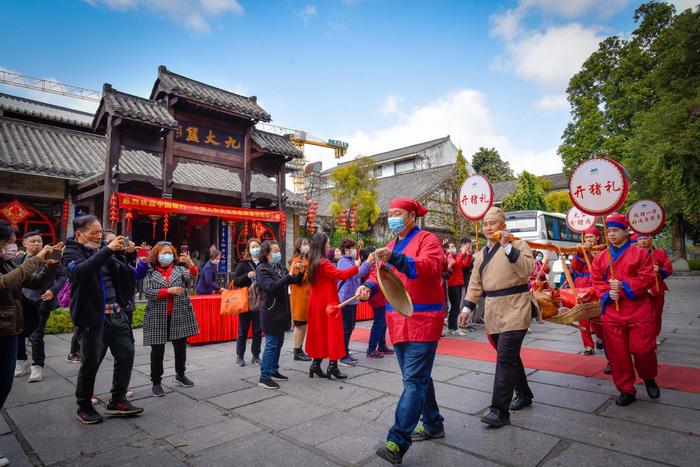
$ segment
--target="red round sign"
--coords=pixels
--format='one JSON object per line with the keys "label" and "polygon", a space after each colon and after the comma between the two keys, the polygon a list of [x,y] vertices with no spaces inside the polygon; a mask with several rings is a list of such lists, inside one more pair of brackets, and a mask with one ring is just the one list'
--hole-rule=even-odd
{"label": "red round sign", "polygon": [[459,207],[461,212],[464,217],[471,221],[480,221],[493,204],[494,198],[493,188],[489,180],[484,175],[474,174],[467,178],[463,183],[460,189],[459,196]]}
{"label": "red round sign", "polygon": [[583,233],[587,229],[595,226],[595,224],[597,217],[592,215],[587,214],[581,211],[577,207],[572,207],[568,212],[566,218],[567,224],[570,230],[576,233]]}
{"label": "red round sign", "polygon": [[607,158],[594,158],[583,162],[574,170],[569,181],[569,195],[574,206],[584,213],[597,216],[610,214],[622,207],[627,197],[629,189],[629,182],[624,168],[616,162]]}
{"label": "red round sign", "polygon": [[629,209],[626,215],[628,221],[631,229],[640,234],[653,235],[662,230],[665,224],[666,217],[664,208],[657,202],[650,200],[640,200],[633,204]]}

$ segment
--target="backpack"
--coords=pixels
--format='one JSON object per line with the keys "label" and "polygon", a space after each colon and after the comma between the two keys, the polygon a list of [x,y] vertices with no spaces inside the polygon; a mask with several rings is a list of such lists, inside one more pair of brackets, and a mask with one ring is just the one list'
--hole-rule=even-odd
{"label": "backpack", "polygon": [[58,295],[58,303],[61,308],[69,308],[70,302],[70,296],[71,292],[70,281],[66,280]]}

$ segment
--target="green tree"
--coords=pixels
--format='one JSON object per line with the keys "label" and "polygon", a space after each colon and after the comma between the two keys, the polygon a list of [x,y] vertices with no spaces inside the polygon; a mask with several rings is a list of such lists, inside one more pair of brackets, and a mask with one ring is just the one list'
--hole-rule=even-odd
{"label": "green tree", "polygon": [[570,208],[572,207],[572,203],[568,192],[550,192],[545,195],[545,201],[551,211],[562,213],[567,213]]}
{"label": "green tree", "polygon": [[538,183],[542,189],[544,193],[548,193],[552,191],[553,185],[552,181],[547,178],[543,176],[538,176],[537,179]]}
{"label": "green tree", "polygon": [[377,182],[372,175],[375,163],[368,157],[363,157],[336,169],[331,176],[331,180],[336,184],[331,192],[333,200],[330,207],[331,212],[334,217],[344,209],[350,210],[353,205],[357,206],[357,230],[361,232],[368,230],[369,226],[378,220],[381,210],[377,203],[377,194],[375,190]]}
{"label": "green tree", "polygon": [[478,151],[472,156],[472,167],[476,173],[484,174],[491,182],[511,180],[515,178],[509,163],[502,160],[498,151],[494,148],[487,149],[481,146]]}
{"label": "green tree", "polygon": [[537,177],[527,171],[523,171],[520,175],[517,182],[516,187],[514,192],[506,196],[502,206],[505,211],[530,210],[540,210],[547,211],[548,208],[542,188],[538,182]]}
{"label": "green tree", "polygon": [[455,167],[455,175],[454,180],[458,190],[464,181],[469,175],[466,158],[464,156],[461,148],[457,152]]}

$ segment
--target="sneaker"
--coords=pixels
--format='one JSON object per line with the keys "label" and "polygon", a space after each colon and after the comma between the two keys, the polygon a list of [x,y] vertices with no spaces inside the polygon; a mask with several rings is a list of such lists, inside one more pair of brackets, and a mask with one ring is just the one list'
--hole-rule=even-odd
{"label": "sneaker", "polygon": [[134,416],[139,414],[143,412],[143,408],[137,407],[132,405],[128,400],[126,400],[117,403],[110,401],[104,414],[111,416]]}
{"label": "sneaker", "polygon": [[394,355],[395,353],[393,349],[386,347],[380,348],[382,347],[378,348],[378,352],[384,355]]}
{"label": "sneaker", "polygon": [[427,440],[437,438],[444,438],[445,434],[444,429],[436,433],[432,433],[428,432],[423,423],[421,421],[416,427],[411,436],[411,440],[415,442]]}
{"label": "sneaker", "polygon": [[288,381],[289,377],[282,375],[279,371],[272,375],[272,379],[276,381]]}
{"label": "sneaker", "polygon": [[657,346],[660,345],[661,345],[661,340],[657,338],[656,341]]}
{"label": "sneaker", "polygon": [[99,423],[103,421],[103,418],[92,406],[84,408],[79,408],[77,412],[76,419],[85,424],[94,424]]}
{"label": "sneaker", "polygon": [[175,377],[175,379],[176,383],[181,386],[186,387],[193,387],[194,383],[188,378],[184,375],[180,376],[179,375]]}
{"label": "sneaker", "polygon": [[594,354],[594,350],[592,348],[588,347],[587,346],[584,350],[583,355],[589,356]]}
{"label": "sneaker", "polygon": [[399,446],[393,441],[388,441],[376,451],[376,455],[390,463],[394,465],[402,464],[403,455],[400,450]]}
{"label": "sneaker", "polygon": [[258,366],[259,366],[261,362],[260,363],[260,358],[257,356],[253,356],[251,360],[251,364]]}
{"label": "sneaker", "polygon": [[43,368],[40,366],[36,365],[32,365],[31,368],[31,373],[28,381],[30,383],[43,381]]}
{"label": "sneaker", "polygon": [[345,357],[339,361],[339,364],[342,366],[349,367],[353,367],[355,366],[355,362],[353,362],[349,357]]}
{"label": "sneaker", "polygon": [[605,349],[604,348],[604,341],[601,339],[597,339],[596,342],[596,349],[601,350]]}
{"label": "sneaker", "polygon": [[93,405],[98,403],[98,399],[94,393],[91,397],[91,402]]}
{"label": "sneaker", "polygon": [[368,352],[366,353],[367,358],[383,358],[384,356],[381,352],[374,350],[376,351]]}
{"label": "sneaker", "polygon": [[468,334],[462,330],[458,328],[455,332],[454,330],[454,335],[461,336],[465,336]]}
{"label": "sneaker", "polygon": [[154,397],[162,397],[165,395],[165,391],[163,389],[161,384],[154,384],[152,388],[152,393]]}
{"label": "sneaker", "polygon": [[348,355],[349,359],[356,363],[359,361],[358,359],[351,355]]}
{"label": "sneaker", "polygon": [[236,365],[240,367],[244,367],[245,366],[245,362],[243,358],[244,357],[237,357],[236,364]]}
{"label": "sneaker", "polygon": [[272,390],[281,388],[280,387],[280,385],[276,382],[272,380],[260,380],[259,383],[259,387],[262,387],[266,389],[272,389]]}
{"label": "sneaker", "polygon": [[24,376],[28,373],[30,368],[30,364],[29,360],[17,360],[16,366],[14,374],[14,377],[19,377]]}
{"label": "sneaker", "polygon": [[81,363],[81,358],[80,354],[76,353],[72,354],[69,354],[67,358],[68,363],[79,364]]}
{"label": "sneaker", "polygon": [[6,454],[0,451],[0,467],[5,467],[10,465],[10,463],[9,459]]}
{"label": "sneaker", "polygon": [[126,398],[128,399],[132,398],[134,394],[133,390],[129,389],[128,389],[126,393]]}

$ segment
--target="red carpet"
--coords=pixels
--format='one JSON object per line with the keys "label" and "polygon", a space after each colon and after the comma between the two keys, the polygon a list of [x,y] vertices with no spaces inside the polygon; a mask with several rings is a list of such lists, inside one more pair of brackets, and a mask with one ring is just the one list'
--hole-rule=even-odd
{"label": "red carpet", "polygon": [[[605,358],[532,348],[523,348],[521,355],[525,367],[535,369],[603,379],[611,379],[603,373],[606,363]],[[692,367],[659,364],[657,382],[660,387],[695,393],[700,393],[700,369]],[[496,353],[489,343],[469,341],[453,338],[441,338],[438,347],[438,354],[491,362],[496,362]],[[356,328],[353,333],[353,340],[361,342],[368,342],[370,329],[365,328]]]}

